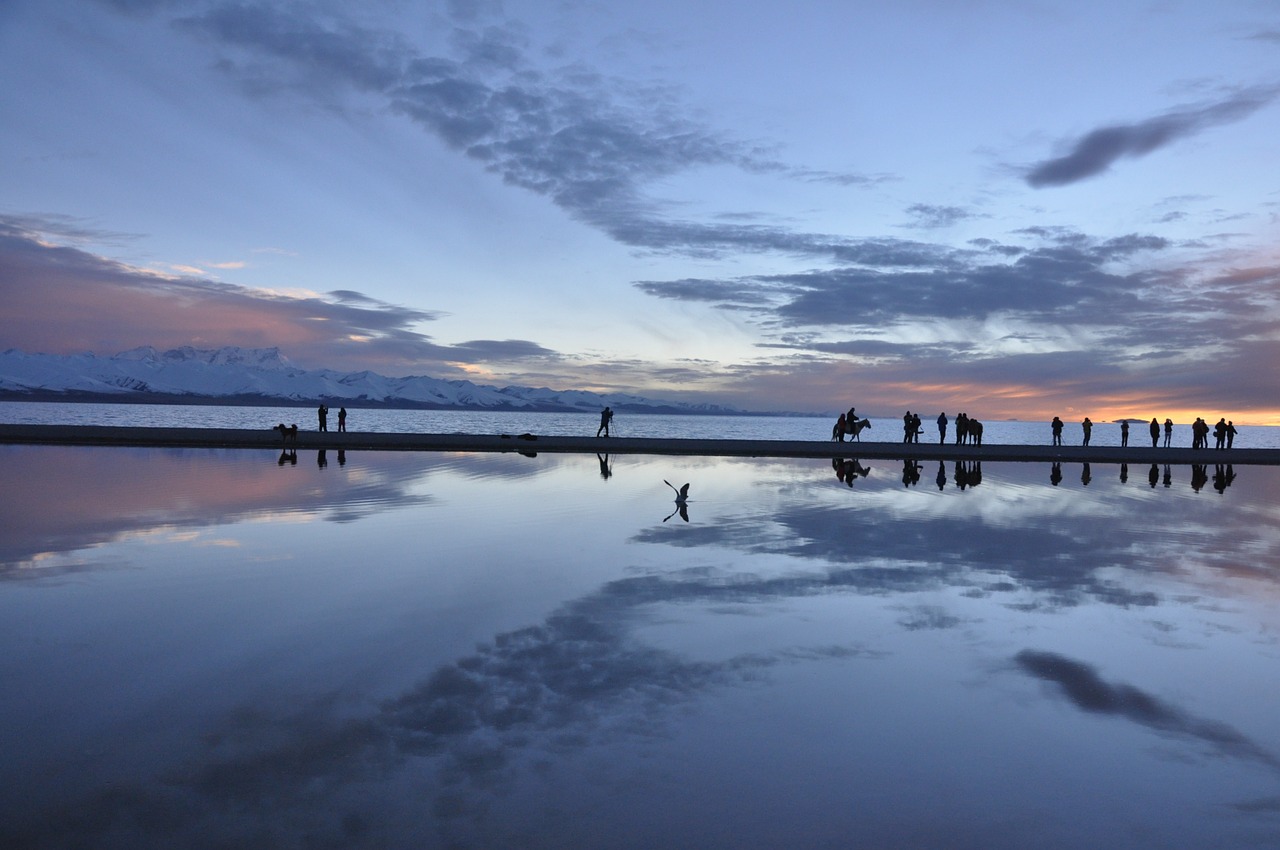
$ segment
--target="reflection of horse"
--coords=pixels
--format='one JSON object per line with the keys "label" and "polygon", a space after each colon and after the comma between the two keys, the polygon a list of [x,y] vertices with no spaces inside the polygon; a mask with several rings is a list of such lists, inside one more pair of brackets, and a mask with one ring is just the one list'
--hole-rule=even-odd
{"label": "reflection of horse", "polygon": [[[855,419],[851,421],[847,420],[845,422],[843,433],[851,435],[860,442],[860,431],[871,428],[871,421],[868,419]],[[839,421],[833,428],[832,440],[842,440]]]}

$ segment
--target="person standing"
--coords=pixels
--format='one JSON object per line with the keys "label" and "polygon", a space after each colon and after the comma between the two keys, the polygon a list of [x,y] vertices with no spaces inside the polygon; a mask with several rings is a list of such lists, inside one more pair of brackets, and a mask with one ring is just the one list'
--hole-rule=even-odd
{"label": "person standing", "polygon": [[1130,427],[1128,420],[1121,420],[1121,447],[1127,447]]}
{"label": "person standing", "polygon": [[1082,421],[1083,437],[1082,446],[1089,446],[1091,437],[1092,423],[1090,418],[1086,416]]}
{"label": "person standing", "polygon": [[1153,448],[1159,447],[1158,445],[1160,434],[1160,427],[1157,418],[1153,417],[1149,426],[1149,429]]}
{"label": "person standing", "polygon": [[318,430],[322,432],[327,432],[327,416],[329,411],[328,407],[321,403],[317,410],[318,418]]}
{"label": "person standing", "polygon": [[940,445],[945,444],[948,424],[948,419],[946,413],[942,412],[937,419],[937,424],[940,440]]}
{"label": "person standing", "polygon": [[347,412],[344,406],[340,408],[338,415],[338,432],[346,432],[346,424]]}
{"label": "person standing", "polygon": [[1233,423],[1233,421],[1227,421],[1226,440],[1226,445],[1229,450],[1233,447],[1234,438],[1238,432]]}
{"label": "person standing", "polygon": [[1064,425],[1061,419],[1056,415],[1051,422],[1051,428],[1053,440],[1052,446],[1062,446],[1062,433]]}
{"label": "person standing", "polygon": [[613,412],[610,407],[606,406],[601,413],[600,424],[596,436],[599,437],[603,434],[604,437],[608,437],[610,429],[611,421],[613,417]]}
{"label": "person standing", "polygon": [[1171,441],[1173,432],[1174,424],[1170,418],[1166,418],[1163,426],[1164,436],[1163,446],[1167,448],[1171,446]]}

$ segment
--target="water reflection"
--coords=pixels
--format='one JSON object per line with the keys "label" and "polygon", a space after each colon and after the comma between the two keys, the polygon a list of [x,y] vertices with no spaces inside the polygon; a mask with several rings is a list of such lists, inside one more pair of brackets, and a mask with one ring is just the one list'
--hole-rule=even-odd
{"label": "water reflection", "polygon": [[[0,805],[0,840],[7,846],[741,846],[1094,847],[1115,844],[1225,846],[1277,837],[1280,728],[1258,690],[1279,674],[1272,623],[1280,600],[1280,477],[1275,470],[1214,468],[1213,485],[1231,499],[1205,499],[1193,485],[1159,490],[1160,468],[1127,485],[1127,471],[1066,470],[1034,464],[939,463],[932,488],[898,473],[898,462],[833,461],[837,487],[824,461],[468,456],[357,453],[339,469],[275,463],[275,454],[26,449],[7,453],[3,474],[32,479],[31,506],[4,487],[5,555],[31,565],[38,554],[76,549],[86,569],[131,558],[127,540],[156,529],[216,526],[231,546],[224,561],[177,535],[125,577],[108,569],[71,589],[49,581],[0,584],[0,635],[13,650],[1,662],[0,728],[39,730],[9,744],[0,779],[24,794]],[[312,557],[292,573],[232,569],[257,542]],[[660,520],[655,501],[675,493],[676,510]],[[165,578],[202,551],[208,563]],[[697,483],[697,522],[689,522],[690,485]],[[88,616],[104,625],[72,638]],[[972,812],[999,810],[1009,818],[974,819]]]}

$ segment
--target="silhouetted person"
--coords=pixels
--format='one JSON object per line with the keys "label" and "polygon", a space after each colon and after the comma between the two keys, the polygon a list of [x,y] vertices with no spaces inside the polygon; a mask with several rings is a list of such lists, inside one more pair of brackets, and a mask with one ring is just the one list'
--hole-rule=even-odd
{"label": "silhouetted person", "polygon": [[327,432],[327,419],[329,408],[322,403],[318,408],[317,412],[318,416],[318,431]]}
{"label": "silhouetted person", "polygon": [[915,443],[919,443],[920,434],[921,434],[923,430],[921,418],[918,413],[912,413],[912,438],[911,442]]}
{"label": "silhouetted person", "polygon": [[1234,478],[1234,474],[1231,464],[1217,464],[1215,470],[1213,481],[1214,488],[1220,495],[1224,494],[1226,488],[1231,484]]}
{"label": "silhouetted person", "polygon": [[1088,486],[1091,481],[1091,470],[1089,462],[1085,462],[1082,469],[1081,482],[1083,486]]}
{"label": "silhouetted person", "polygon": [[940,460],[938,472],[936,478],[936,483],[939,491],[943,491],[945,488],[947,477],[945,463]]}
{"label": "silhouetted person", "polygon": [[1158,465],[1153,463],[1150,469],[1148,478],[1150,487],[1154,489],[1159,481],[1160,475]]}
{"label": "silhouetted person", "polygon": [[907,411],[903,417],[903,444],[912,442],[912,438],[914,433],[913,417],[911,412]]}
{"label": "silhouetted person", "polygon": [[1170,447],[1174,428],[1174,424],[1170,418],[1166,418],[1163,426],[1164,436],[1163,447]]}
{"label": "silhouetted person", "polygon": [[902,482],[905,487],[915,486],[919,482],[922,465],[913,460],[903,460],[903,467]]}
{"label": "silhouetted person", "polygon": [[936,421],[940,439],[939,441],[940,445],[945,444],[948,424],[948,419],[945,412],[941,412]]}
{"label": "silhouetted person", "polygon": [[338,414],[338,432],[346,432],[346,426],[347,412],[345,407],[340,407]]}
{"label": "silhouetted person", "polygon": [[1208,482],[1209,480],[1205,464],[1193,464],[1192,469],[1191,485],[1194,491],[1199,493]]}
{"label": "silhouetted person", "polygon": [[604,437],[608,437],[610,429],[611,421],[613,417],[613,412],[610,407],[606,406],[601,413],[600,423],[596,436],[599,437],[603,434]]}
{"label": "silhouetted person", "polygon": [[1163,468],[1163,477],[1162,482],[1164,487],[1167,488],[1171,487],[1172,481],[1171,465],[1165,464]]}
{"label": "silhouetted person", "polygon": [[600,474],[603,480],[608,480],[612,474],[608,455],[602,455],[597,453]]}
{"label": "silhouetted person", "polygon": [[841,413],[838,418],[833,430],[833,438],[840,442],[844,442],[847,426],[847,417],[845,413]]}
{"label": "silhouetted person", "polygon": [[1229,450],[1233,447],[1234,438],[1238,432],[1232,421],[1227,421],[1226,440],[1226,445]]}
{"label": "silhouetted person", "polygon": [[337,453],[337,459],[340,466],[345,466],[346,460],[345,449],[339,449]]}
{"label": "silhouetted person", "polygon": [[1093,424],[1090,418],[1086,416],[1082,421],[1083,439],[1082,446],[1089,446],[1091,437],[1092,426]]}
{"label": "silhouetted person", "polygon": [[1160,434],[1160,427],[1157,419],[1153,417],[1149,427],[1153,448],[1157,448]]}
{"label": "silhouetted person", "polygon": [[1060,462],[1053,462],[1051,466],[1051,472],[1050,481],[1053,486],[1058,486],[1063,479]]}
{"label": "silhouetted person", "polygon": [[1225,417],[1222,417],[1213,429],[1215,437],[1215,450],[1222,450],[1226,448],[1227,428]]}
{"label": "silhouetted person", "polygon": [[1128,477],[1128,464],[1123,462],[1120,465],[1120,482],[1123,484],[1127,483]]}
{"label": "silhouetted person", "polygon": [[326,468],[328,464],[326,450],[324,449],[318,449],[317,462],[318,468],[322,469]]}
{"label": "silhouetted person", "polygon": [[1127,447],[1128,443],[1130,426],[1128,420],[1123,420],[1121,423],[1121,447]]}
{"label": "silhouetted person", "polygon": [[1062,446],[1062,433],[1064,425],[1061,419],[1056,415],[1051,422],[1051,428],[1053,440],[1052,446]]}

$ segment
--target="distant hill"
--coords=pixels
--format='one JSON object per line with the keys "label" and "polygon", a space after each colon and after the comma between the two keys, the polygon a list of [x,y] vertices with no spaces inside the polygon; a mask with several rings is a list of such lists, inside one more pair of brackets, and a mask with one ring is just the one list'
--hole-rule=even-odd
{"label": "distant hill", "polygon": [[468,409],[598,413],[606,404],[621,412],[705,414],[740,414],[744,412],[727,406],[654,400],[639,396],[510,386],[500,388],[459,380],[449,381],[426,376],[388,377],[367,371],[306,370],[293,366],[276,348],[254,349],[227,347],[211,350],[182,347],[161,352],[148,346],[111,356],[30,354],[13,349],[0,353],[0,400],[255,404],[266,405],[313,404],[322,400],[355,406],[430,409]]}

